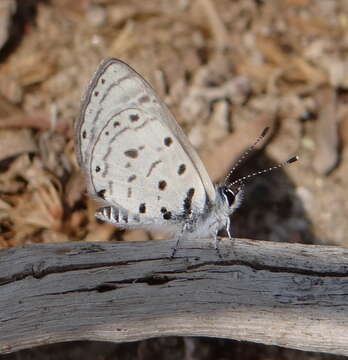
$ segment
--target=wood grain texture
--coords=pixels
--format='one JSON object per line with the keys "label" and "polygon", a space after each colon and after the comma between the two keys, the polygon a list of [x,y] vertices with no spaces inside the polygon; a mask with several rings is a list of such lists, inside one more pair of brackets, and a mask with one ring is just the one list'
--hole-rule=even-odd
{"label": "wood grain texture", "polygon": [[330,247],[243,240],[224,240],[220,241],[223,259],[218,258],[209,240],[186,241],[174,260],[169,260],[170,248],[175,242],[171,240],[146,242],[90,243],[79,242],[31,245],[0,251],[0,351],[4,353],[43,344],[77,340],[98,340],[118,342],[132,341],[153,337],[173,335],[208,336],[251,341],[305,350],[348,355],[348,248]]}

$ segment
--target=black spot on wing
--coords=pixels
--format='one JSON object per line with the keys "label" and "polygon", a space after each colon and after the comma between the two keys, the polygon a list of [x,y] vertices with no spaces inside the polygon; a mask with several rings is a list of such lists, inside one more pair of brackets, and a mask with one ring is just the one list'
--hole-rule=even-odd
{"label": "black spot on wing", "polygon": [[172,213],[169,211],[167,211],[167,212],[163,214],[163,219],[168,220],[170,220],[172,217]]}
{"label": "black spot on wing", "polygon": [[165,138],[164,139],[164,143],[168,148],[172,143],[173,141],[171,137],[167,137]]}
{"label": "black spot on wing", "polygon": [[141,203],[139,207],[139,212],[142,213],[146,213],[146,204],[145,203]]}
{"label": "black spot on wing", "polygon": [[163,191],[163,190],[166,188],[167,184],[165,180],[161,180],[160,182],[159,180],[158,187],[159,189]]}
{"label": "black spot on wing", "polygon": [[135,149],[130,149],[124,152],[124,154],[128,157],[133,158],[137,158],[138,156],[138,151]]}
{"label": "black spot on wing", "polygon": [[131,121],[131,122],[135,122],[139,120],[139,115],[137,114],[131,114],[129,117]]}
{"label": "black spot on wing", "polygon": [[136,179],[136,175],[134,174],[130,176],[129,175],[128,181],[129,183],[135,180]]}
{"label": "black spot on wing", "polygon": [[170,210],[169,212],[166,207],[161,207],[160,211],[161,211],[163,218],[163,219],[168,220],[170,220],[172,218],[172,214]]}
{"label": "black spot on wing", "polygon": [[187,192],[186,197],[184,200],[184,206],[183,204],[184,212],[187,216],[188,215],[191,213],[192,207],[192,199],[194,195],[195,191],[195,189],[194,188],[190,188]]}
{"label": "black spot on wing", "polygon": [[99,197],[105,200],[105,195],[106,189],[103,189],[99,191],[98,190],[97,194]]}
{"label": "black spot on wing", "polygon": [[186,166],[185,164],[181,164],[178,169],[178,171],[177,171],[179,175],[182,175],[186,170]]}

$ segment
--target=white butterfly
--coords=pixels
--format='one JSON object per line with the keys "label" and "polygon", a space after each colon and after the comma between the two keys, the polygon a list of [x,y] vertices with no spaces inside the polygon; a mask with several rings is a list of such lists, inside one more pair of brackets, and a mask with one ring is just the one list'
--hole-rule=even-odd
{"label": "white butterfly", "polygon": [[[229,236],[230,216],[240,203],[242,196],[241,186],[243,178],[230,184],[224,183],[214,187],[198,155],[166,106],[151,87],[136,71],[120,60],[108,57],[100,65],[91,81],[84,98],[80,115],[76,123],[76,149],[79,163],[86,175],[89,192],[105,205],[95,213],[97,218],[124,228],[142,228],[155,229],[176,235],[177,243],[172,255],[174,255],[181,238],[211,236],[215,238],[215,245],[217,249],[217,234],[220,229],[225,228]],[[295,161],[293,157],[288,162]],[[265,135],[265,131],[259,139]]]}

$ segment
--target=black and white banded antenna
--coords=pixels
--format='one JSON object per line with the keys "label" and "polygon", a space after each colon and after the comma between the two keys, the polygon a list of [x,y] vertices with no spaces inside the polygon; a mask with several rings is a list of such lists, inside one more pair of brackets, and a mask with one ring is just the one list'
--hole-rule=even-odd
{"label": "black and white banded antenna", "polygon": [[251,146],[245,151],[234,165],[233,167],[225,178],[224,180],[224,184],[227,184],[228,179],[230,178],[233,173],[240,165],[246,158],[250,153],[252,151],[253,151],[257,144],[265,137],[268,132],[270,128],[271,127],[266,127],[262,132],[261,134]]}
{"label": "black and white banded antenna", "polygon": [[299,156],[295,156],[279,164],[272,167],[255,172],[252,173],[238,179],[227,185],[228,187],[232,187],[236,185],[240,185],[238,189],[243,186],[246,181],[253,177],[264,174],[283,167],[289,164],[299,160]]}

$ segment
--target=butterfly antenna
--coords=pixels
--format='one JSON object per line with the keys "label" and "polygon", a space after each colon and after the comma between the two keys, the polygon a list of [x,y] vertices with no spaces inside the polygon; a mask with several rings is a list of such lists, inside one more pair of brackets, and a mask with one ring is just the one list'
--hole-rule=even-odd
{"label": "butterfly antenna", "polygon": [[266,135],[268,132],[270,128],[271,127],[266,127],[261,134],[256,140],[241,156],[235,164],[231,170],[225,178],[224,181],[225,185],[232,174],[240,165],[249,154],[256,146]]}
{"label": "butterfly antenna", "polygon": [[229,184],[228,187],[233,187],[231,186],[238,185],[243,186],[244,182],[248,180],[253,177],[266,173],[270,172],[277,169],[281,168],[288,164],[292,163],[299,160],[299,156],[295,156],[275,166],[265,169],[252,173],[236,180]]}

